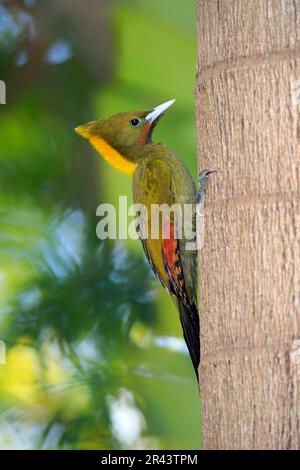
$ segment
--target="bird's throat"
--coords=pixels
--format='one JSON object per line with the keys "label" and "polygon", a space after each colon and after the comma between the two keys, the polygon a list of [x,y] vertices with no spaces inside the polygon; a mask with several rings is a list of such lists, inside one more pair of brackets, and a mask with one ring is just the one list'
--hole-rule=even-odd
{"label": "bird's throat", "polygon": [[135,162],[131,161],[126,158],[114,148],[104,139],[98,136],[92,136],[88,138],[90,142],[100,155],[112,166],[121,172],[131,176],[134,172],[137,165]]}

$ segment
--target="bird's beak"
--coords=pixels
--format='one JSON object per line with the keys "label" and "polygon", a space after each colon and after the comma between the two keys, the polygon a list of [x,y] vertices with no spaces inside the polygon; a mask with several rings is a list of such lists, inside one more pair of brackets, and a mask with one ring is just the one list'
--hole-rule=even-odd
{"label": "bird's beak", "polygon": [[166,102],[157,106],[152,110],[145,116],[145,120],[152,124],[159,118],[160,118],[165,111],[171,106],[175,103],[176,100],[174,99]]}

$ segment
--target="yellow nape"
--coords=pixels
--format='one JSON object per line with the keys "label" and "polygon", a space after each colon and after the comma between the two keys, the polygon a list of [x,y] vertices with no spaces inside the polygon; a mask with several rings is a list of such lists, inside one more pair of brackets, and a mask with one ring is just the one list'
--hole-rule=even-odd
{"label": "yellow nape", "polygon": [[98,136],[93,136],[89,138],[90,142],[102,157],[112,166],[121,172],[131,176],[134,172],[136,168],[137,164],[127,159],[123,156],[115,149],[102,138]]}
{"label": "yellow nape", "polygon": [[121,172],[131,176],[134,172],[136,168],[137,164],[127,159],[122,155],[102,138],[99,136],[93,135],[91,136],[85,126],[79,126],[74,130],[83,137],[87,138],[91,144],[104,159],[112,166]]}

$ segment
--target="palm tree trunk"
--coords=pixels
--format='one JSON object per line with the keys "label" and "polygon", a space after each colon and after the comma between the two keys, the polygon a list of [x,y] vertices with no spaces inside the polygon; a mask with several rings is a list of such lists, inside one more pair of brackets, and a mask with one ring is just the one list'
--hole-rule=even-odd
{"label": "palm tree trunk", "polygon": [[198,65],[196,93],[199,167],[217,170],[217,176],[212,177],[209,185],[206,209],[204,246],[200,253],[200,291],[202,358],[200,370],[203,446],[208,449],[300,449],[300,176],[300,0],[198,0]]}

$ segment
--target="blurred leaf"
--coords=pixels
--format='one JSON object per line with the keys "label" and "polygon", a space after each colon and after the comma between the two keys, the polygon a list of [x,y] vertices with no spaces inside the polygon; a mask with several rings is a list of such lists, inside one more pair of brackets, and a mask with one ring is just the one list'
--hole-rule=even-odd
{"label": "blurred leaf", "polygon": [[[72,131],[76,124],[124,110],[149,108],[169,98],[177,98],[176,106],[162,121],[155,133],[155,139],[163,141],[180,154],[195,176],[196,169],[193,98],[195,59],[194,1],[128,0],[113,4],[109,12],[105,1],[94,1],[88,11],[83,2],[19,2],[11,0],[0,4],[0,75],[7,82],[8,104],[0,108],[1,131],[0,158],[0,331],[7,348],[7,364],[0,367],[0,448],[83,448],[87,449],[136,448],[198,448],[199,420],[195,412],[199,405],[198,390],[189,358],[181,348],[172,348],[182,337],[177,315],[171,301],[156,281],[147,264],[138,241],[100,242],[96,237],[96,208],[102,201],[116,203],[119,195],[128,195],[131,202],[131,180],[108,166]],[[110,40],[110,17],[112,21],[114,47]]]}

